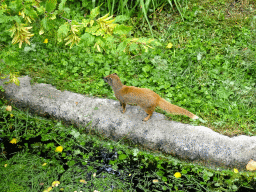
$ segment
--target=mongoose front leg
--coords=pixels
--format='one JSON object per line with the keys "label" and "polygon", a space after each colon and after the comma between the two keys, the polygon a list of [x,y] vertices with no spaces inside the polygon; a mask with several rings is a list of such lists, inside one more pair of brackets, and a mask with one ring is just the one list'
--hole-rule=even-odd
{"label": "mongoose front leg", "polygon": [[125,113],[126,111],[126,104],[124,103],[120,103],[122,107],[123,110],[120,112]]}
{"label": "mongoose front leg", "polygon": [[148,115],[147,117],[143,119],[144,122],[148,121],[151,117],[153,115]]}
{"label": "mongoose front leg", "polygon": [[148,116],[142,120],[145,122],[148,121],[151,117],[153,113],[153,111],[147,111]]}

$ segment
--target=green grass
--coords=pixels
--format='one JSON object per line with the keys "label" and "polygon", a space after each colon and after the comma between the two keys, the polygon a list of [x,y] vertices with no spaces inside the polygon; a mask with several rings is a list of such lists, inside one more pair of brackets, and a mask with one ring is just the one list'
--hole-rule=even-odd
{"label": "green grass", "polygon": [[[12,27],[11,22],[1,25],[0,42],[0,75],[18,72],[21,75],[29,75],[32,79],[32,83],[49,83],[61,90],[67,90],[90,96],[114,98],[112,89],[102,81],[102,77],[115,72],[119,75],[124,84],[129,85],[149,88],[172,103],[185,108],[204,119],[204,121],[195,121],[194,125],[204,125],[220,133],[231,136],[242,134],[255,135],[256,131],[256,56],[255,43],[256,36],[255,1],[239,1],[223,0],[219,1],[207,0],[199,2],[195,0],[188,2],[183,21],[178,11],[167,6],[157,7],[153,10],[148,10],[149,24],[144,20],[141,12],[137,8],[129,15],[131,19],[123,23],[134,27],[129,37],[149,37],[154,36],[162,45],[149,50],[149,52],[140,51],[130,47],[126,53],[111,49],[102,53],[83,43],[70,49],[62,43],[58,44],[56,36],[58,25],[64,21],[58,18],[51,23],[51,30],[45,31],[44,35],[35,35],[31,40],[31,46],[25,45],[20,49],[15,45],[9,44],[12,40],[5,29]],[[32,116],[16,109],[9,113],[1,108],[1,136],[7,143],[13,138],[17,138],[19,142],[13,146],[23,149],[11,156],[10,151],[6,151],[1,143],[0,168],[0,186],[4,186],[3,191],[42,191],[51,186],[52,182],[58,180],[62,183],[51,191],[58,191],[62,188],[66,191],[78,191],[87,189],[103,191],[114,186],[116,191],[126,191],[133,188],[134,183],[142,190],[146,191],[150,188],[156,191],[160,189],[208,191],[234,191],[241,190],[254,191],[256,178],[251,172],[240,172],[236,174],[232,170],[212,169],[179,161],[165,154],[149,151],[140,146],[135,146],[125,138],[117,143],[109,140],[93,129],[80,127],[64,126],[59,122]],[[122,167],[125,181],[111,174],[105,174],[106,178],[102,179],[103,173],[98,177],[93,175],[102,163],[96,162],[89,166],[88,170],[78,164],[82,165],[91,158],[96,157],[103,148],[108,152],[118,152],[118,158],[109,164],[115,169]],[[71,11],[65,16],[72,19],[82,20],[87,9],[77,4],[67,4]],[[186,123],[192,123],[187,117],[165,114],[169,119]],[[39,32],[40,18],[31,24],[35,34]],[[60,145],[64,147],[63,153],[56,153],[55,148]],[[108,12],[107,7],[113,9],[109,4],[103,6],[103,13]],[[36,137],[40,140],[30,145],[29,141]],[[174,177],[175,172],[180,172],[182,176],[178,179]],[[167,43],[172,43],[173,48],[166,48]],[[87,184],[81,184],[80,179],[86,180]],[[48,44],[43,43],[45,38],[49,40]],[[1,99],[1,106],[6,105]],[[86,178],[89,172],[92,177]],[[114,10],[115,14],[122,10]],[[47,163],[45,167],[41,165]]]}
{"label": "green grass", "polygon": [[[61,165],[55,162],[50,162],[46,159],[42,158],[37,155],[27,153],[23,153],[17,153],[14,157],[9,160],[4,161],[1,157],[1,179],[2,177],[1,184],[3,186],[0,191],[32,191],[30,190],[37,191],[42,191],[43,186],[51,186],[51,180],[56,179],[63,169]],[[48,166],[42,166],[43,162],[48,162]],[[3,164],[7,164],[6,168]]]}
{"label": "green grass", "polygon": [[[99,132],[93,130],[90,132],[86,129],[82,127],[67,126],[57,121],[30,115],[15,108],[11,111],[5,111],[6,106],[5,103],[1,98],[0,107],[1,118],[0,120],[1,130],[0,137],[4,140],[1,144],[0,163],[0,181],[1,191],[42,191],[52,186],[53,181],[60,181],[59,187],[54,187],[52,191],[101,191],[105,190],[122,191],[160,191],[178,190],[187,191],[233,191],[242,190],[253,191],[256,185],[256,178],[253,172],[244,172],[234,173],[234,171],[220,168],[212,169],[194,164],[183,162],[166,154],[158,152],[147,151],[143,147],[135,145],[125,138],[121,139],[117,142],[111,141]],[[120,176],[112,173],[104,172],[96,174],[100,167],[106,166],[101,157],[102,151],[106,154],[116,153],[115,157],[107,162],[108,167],[120,172]],[[15,152],[7,145],[14,137],[18,140],[17,144],[10,144],[20,150]],[[60,145],[63,147],[63,151],[59,153],[55,152],[56,147]],[[174,177],[177,172],[181,174],[180,178]],[[37,139],[39,135],[42,139]]]}

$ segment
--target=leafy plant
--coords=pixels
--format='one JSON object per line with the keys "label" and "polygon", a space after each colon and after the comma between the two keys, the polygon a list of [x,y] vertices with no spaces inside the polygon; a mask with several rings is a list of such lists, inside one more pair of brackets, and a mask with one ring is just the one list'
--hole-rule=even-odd
{"label": "leafy plant", "polygon": [[[109,13],[97,19],[96,18],[100,13],[100,6],[93,9],[87,19],[82,19],[82,22],[66,19],[61,15],[66,14],[71,10],[65,8],[66,1],[62,1],[59,5],[56,11],[57,1],[53,0],[48,0],[45,5],[39,4],[35,1],[27,2],[22,6],[19,0],[17,2],[13,2],[6,1],[4,5],[1,8],[1,13],[4,17],[0,22],[8,26],[9,22],[14,23],[10,30],[13,44],[18,43],[20,49],[23,43],[31,44],[29,40],[34,34],[29,31],[33,26],[27,26],[27,23],[32,23],[32,20],[38,19],[41,26],[40,25],[39,35],[43,35],[46,31],[53,30],[57,34],[58,42],[66,41],[65,45],[70,45],[70,49],[75,45],[90,47],[92,44],[94,49],[100,52],[104,50],[105,52],[116,51],[121,52],[119,51],[129,52],[133,50],[143,49],[146,51],[154,45],[161,45],[153,39],[127,38],[127,34],[131,31],[132,27],[121,24],[115,23],[113,16],[109,16]],[[121,21],[121,18],[117,17],[117,21]],[[60,20],[68,20],[64,23]],[[55,30],[59,24],[62,24],[58,27],[57,31]],[[79,44],[80,40],[84,43]],[[7,11],[10,8],[12,12]],[[20,17],[16,15],[19,12]],[[24,19],[26,23],[22,23]],[[40,18],[44,15],[44,18]]]}

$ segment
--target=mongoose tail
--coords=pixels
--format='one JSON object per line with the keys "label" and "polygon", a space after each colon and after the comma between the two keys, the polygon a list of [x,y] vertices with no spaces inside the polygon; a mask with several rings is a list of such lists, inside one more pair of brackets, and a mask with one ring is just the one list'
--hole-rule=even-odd
{"label": "mongoose tail", "polygon": [[158,107],[159,107],[164,110],[170,113],[175,114],[180,114],[185,115],[193,119],[197,119],[200,118],[187,110],[180,107],[172,104],[165,100],[166,99],[161,98],[158,103]]}

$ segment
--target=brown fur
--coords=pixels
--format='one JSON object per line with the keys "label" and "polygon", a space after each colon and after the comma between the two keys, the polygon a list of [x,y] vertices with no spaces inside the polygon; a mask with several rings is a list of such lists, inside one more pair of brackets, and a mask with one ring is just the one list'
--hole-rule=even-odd
{"label": "brown fur", "polygon": [[172,104],[168,102],[162,98],[156,93],[153,91],[149,89],[123,85],[120,79],[116,73],[107,76],[102,79],[109,84],[112,88],[114,92],[117,99],[119,100],[123,110],[122,112],[123,114],[126,110],[126,105],[127,103],[140,105],[139,106],[149,115],[147,117],[142,120],[146,121],[150,119],[154,111],[157,106],[170,113],[185,115],[193,119],[198,119],[198,117],[192,113],[182,108]]}

